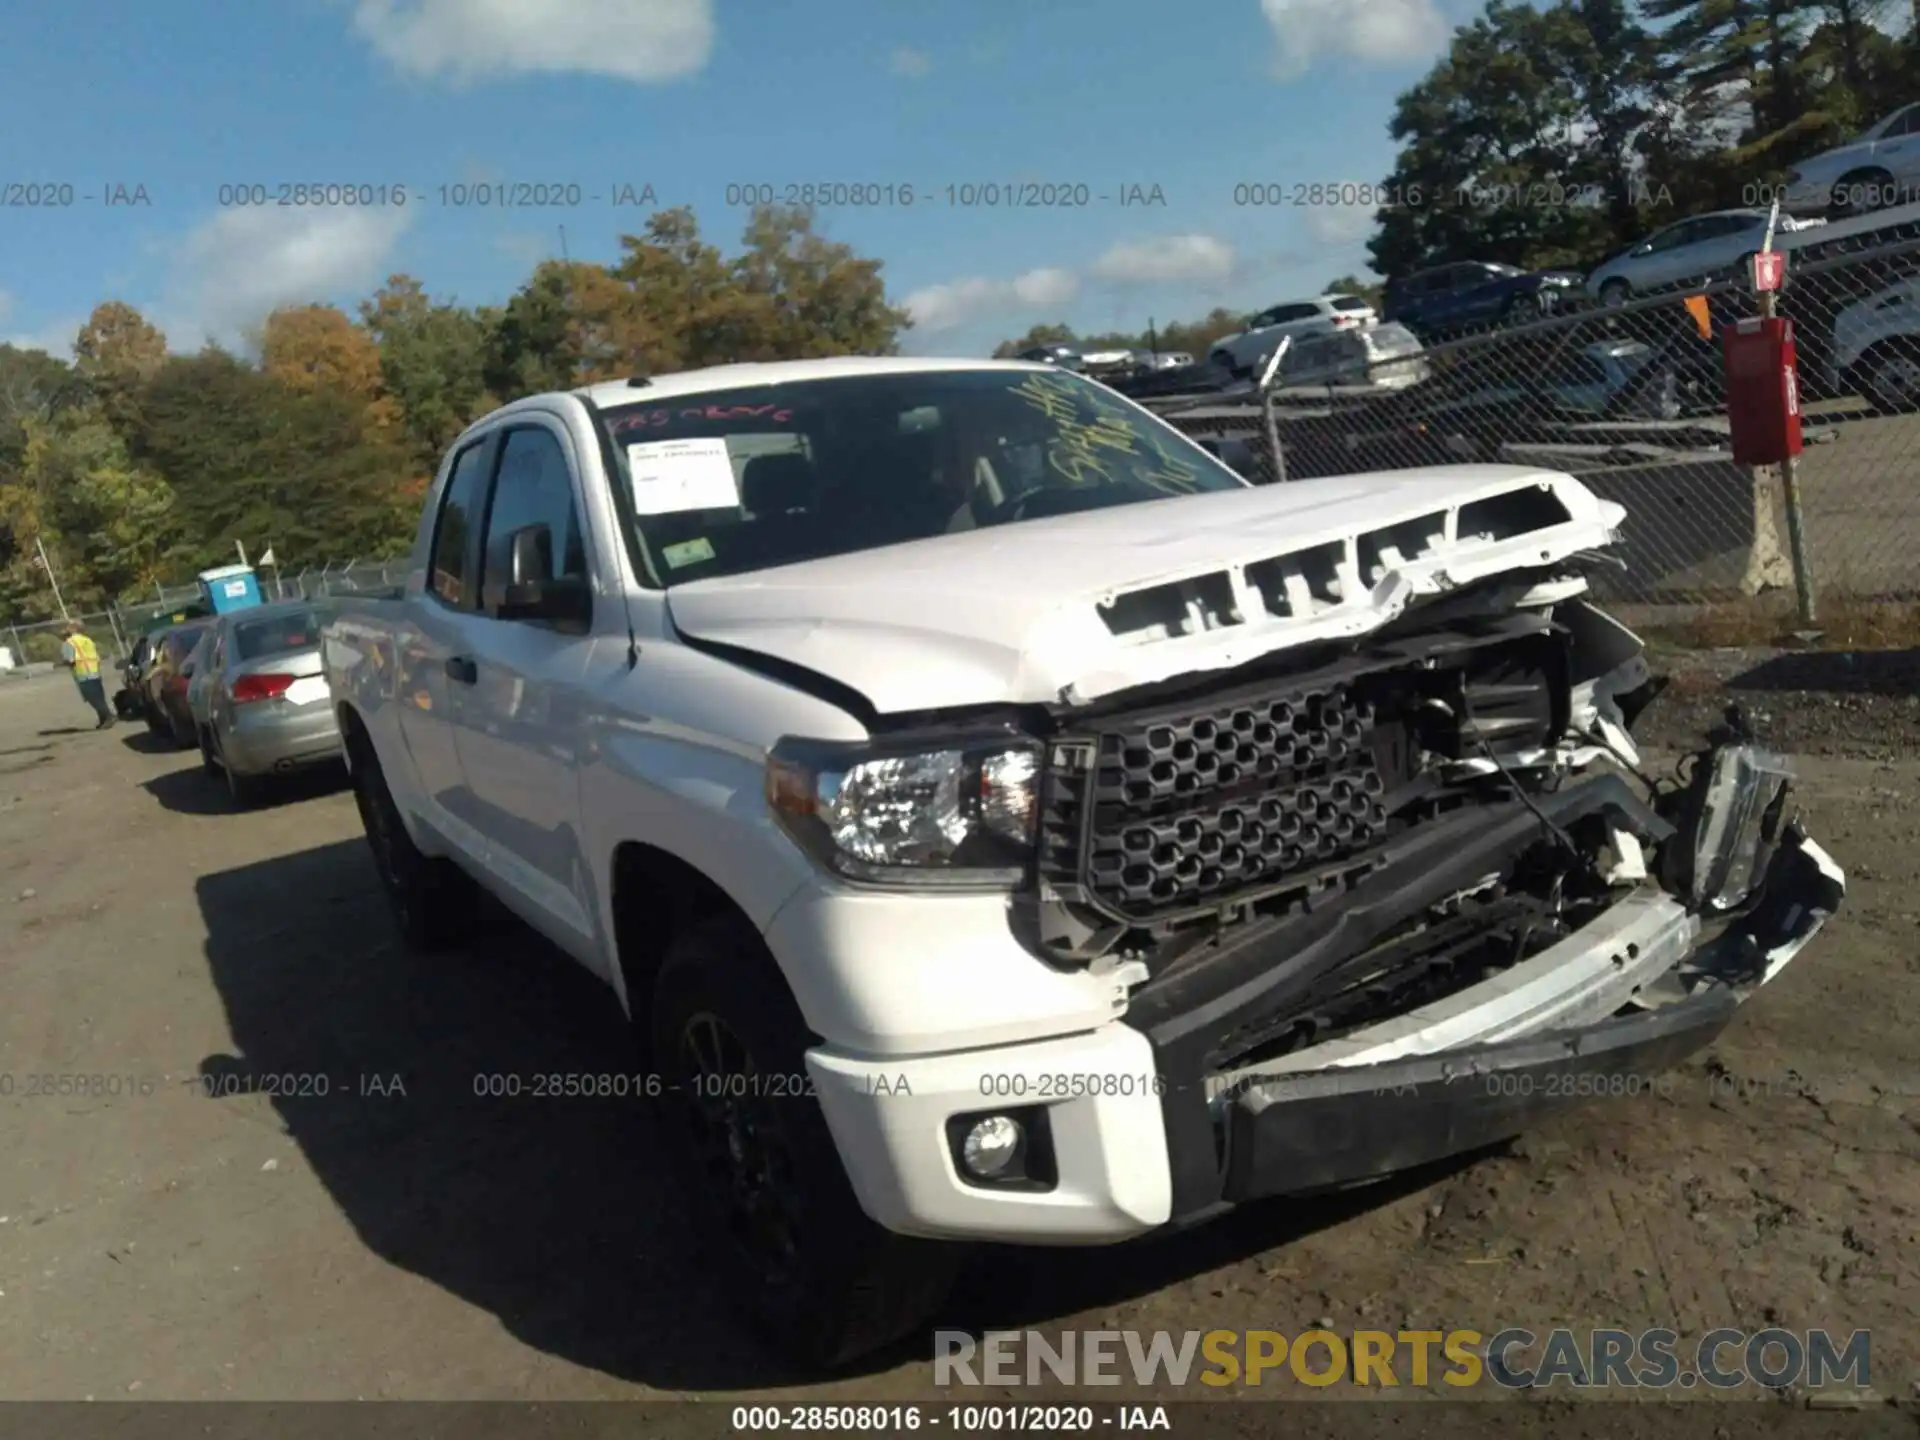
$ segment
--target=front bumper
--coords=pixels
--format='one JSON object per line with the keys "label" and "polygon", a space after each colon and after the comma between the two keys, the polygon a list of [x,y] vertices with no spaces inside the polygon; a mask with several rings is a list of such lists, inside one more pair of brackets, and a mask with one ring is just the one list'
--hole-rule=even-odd
{"label": "front bumper", "polygon": [[[1712,1042],[1750,996],[1776,977],[1840,905],[1846,878],[1822,848],[1790,827],[1783,831],[1745,905],[1726,919],[1700,898],[1764,820],[1747,795],[1723,794],[1684,900],[1646,880],[1550,949],[1443,1000],[1272,1062],[1223,1069],[1210,1058],[1248,1015],[1272,1012],[1276,994],[1322,953],[1352,953],[1418,907],[1471,886],[1537,817],[1521,807],[1474,821],[1472,835],[1436,824],[1395,864],[1355,886],[1341,906],[1218,945],[1194,982],[1143,989],[1122,1020],[1062,1039],[901,1058],[874,1058],[825,1046],[808,1053],[808,1069],[850,1178],[868,1214],[889,1230],[931,1238],[1059,1245],[1113,1243],[1168,1225],[1192,1223],[1249,1200],[1350,1186],[1516,1136],[1556,1113],[1597,1099],[1646,1093],[1670,1067]],[[999,1189],[964,1179],[953,1153],[954,1117],[1007,1113],[1041,1115],[1054,1178],[1049,1185]],[[1603,813],[1672,833],[1611,775],[1539,798],[1556,819]]]}

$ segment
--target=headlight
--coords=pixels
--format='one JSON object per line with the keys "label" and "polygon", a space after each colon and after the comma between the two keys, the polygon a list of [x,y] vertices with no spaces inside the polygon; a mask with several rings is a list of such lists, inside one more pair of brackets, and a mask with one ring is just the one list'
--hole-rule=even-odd
{"label": "headlight", "polygon": [[766,764],[766,800],[775,817],[799,844],[830,870],[859,881],[917,886],[1004,887],[1024,880],[1034,847],[1041,763],[1040,744],[1024,736],[1002,733],[988,736],[930,737],[907,743],[836,744],[789,737],[775,745]]}

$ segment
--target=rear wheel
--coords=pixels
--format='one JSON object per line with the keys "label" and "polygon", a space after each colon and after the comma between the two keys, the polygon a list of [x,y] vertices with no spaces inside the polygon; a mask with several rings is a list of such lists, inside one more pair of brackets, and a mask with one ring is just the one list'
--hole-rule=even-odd
{"label": "rear wheel", "polygon": [[361,739],[356,743],[352,769],[355,798],[374,860],[404,941],[410,948],[430,952],[452,947],[470,935],[478,896],[470,879],[452,861],[422,854],[410,837],[370,744]]}
{"label": "rear wheel", "polygon": [[757,935],[742,921],[727,919],[694,926],[672,943],[656,982],[650,1015],[653,1067],[667,1085],[669,1134],[689,1185],[689,1200],[731,1294],[770,1342],[812,1367],[832,1368],[898,1340],[929,1318],[949,1290],[963,1253],[960,1247],[899,1236],[882,1229],[865,1214],[849,1182],[818,1100],[786,1077],[803,1077],[809,1032],[795,1002]]}
{"label": "rear wheel", "polygon": [[1625,304],[1630,296],[1630,287],[1627,281],[1617,278],[1606,281],[1600,289],[1599,296],[1602,303],[1608,306],[1619,306]]}
{"label": "rear wheel", "polygon": [[1866,214],[1896,203],[1895,187],[1892,175],[1884,169],[1870,168],[1848,173],[1836,182],[1830,194],[1830,212],[1834,218],[1844,218]]}
{"label": "rear wheel", "polygon": [[196,738],[193,725],[184,721],[176,714],[169,712],[167,719],[168,728],[176,748],[184,750],[195,748]]}

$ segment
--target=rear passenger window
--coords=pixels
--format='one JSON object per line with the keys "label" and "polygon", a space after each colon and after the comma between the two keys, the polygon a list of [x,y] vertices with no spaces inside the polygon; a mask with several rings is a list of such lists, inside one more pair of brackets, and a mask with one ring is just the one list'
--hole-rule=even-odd
{"label": "rear passenger window", "polygon": [[476,520],[475,511],[481,497],[486,456],[490,451],[490,442],[483,439],[462,452],[456,459],[444,493],[434,535],[428,580],[428,591],[453,606],[465,606],[473,590],[472,577],[467,573],[470,540]]}

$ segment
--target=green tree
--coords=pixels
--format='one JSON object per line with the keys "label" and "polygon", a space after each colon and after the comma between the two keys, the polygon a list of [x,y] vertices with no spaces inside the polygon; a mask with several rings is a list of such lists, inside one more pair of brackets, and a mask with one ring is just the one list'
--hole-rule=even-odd
{"label": "green tree", "polygon": [[210,348],[193,357],[170,357],[142,394],[142,429],[134,457],[170,479],[193,564],[213,563],[232,554],[235,540],[254,546],[271,542],[285,564],[395,553],[406,546],[413,524],[407,482],[411,466],[401,438],[371,426],[366,406],[339,389],[292,390],[221,350]]}
{"label": "green tree", "polygon": [[397,273],[360,308],[361,320],[377,345],[382,387],[398,406],[414,466],[428,475],[460,431],[498,404],[485,383],[490,329],[486,317],[453,304],[433,302],[417,279]]}

